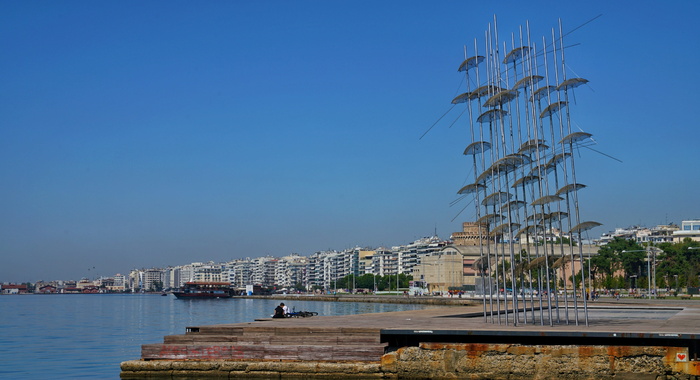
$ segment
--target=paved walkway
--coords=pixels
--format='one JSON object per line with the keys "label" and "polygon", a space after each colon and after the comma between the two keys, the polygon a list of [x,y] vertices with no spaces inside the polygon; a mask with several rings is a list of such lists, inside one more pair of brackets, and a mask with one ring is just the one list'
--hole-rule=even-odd
{"label": "paved walkway", "polygon": [[[377,361],[388,347],[416,346],[426,342],[451,343],[505,343],[533,345],[556,345],[664,346],[687,347],[692,358],[696,358],[700,352],[700,304],[689,301],[641,300],[607,301],[591,302],[589,306],[589,326],[583,322],[583,305],[579,309],[579,324],[573,321],[575,310],[569,309],[569,324],[565,321],[566,310],[559,310],[560,322],[532,323],[532,312],[520,313],[521,319],[526,315],[530,323],[514,323],[513,314],[497,316],[484,319],[484,305],[437,307],[421,310],[337,316],[317,316],[302,318],[266,319],[242,323],[204,326],[189,326],[186,334],[166,336],[163,344],[142,345],[142,360],[341,360],[362,360]],[[537,309],[534,316],[539,319],[540,313]],[[544,315],[550,315],[546,309]]]}
{"label": "paved walkway", "polygon": [[[505,323],[505,316],[501,316],[501,324],[495,316],[492,323],[483,321],[483,305],[442,307],[420,310],[339,316],[318,316],[306,318],[271,319],[238,324],[239,325],[251,325],[286,327],[356,327],[386,329],[417,330],[465,330],[536,331],[603,332],[700,334],[700,301],[648,300],[628,299],[617,301],[603,301],[589,302],[589,326],[585,326],[583,315],[583,306],[579,305],[579,326],[573,321],[574,309],[569,308],[570,323],[563,322],[565,311],[560,309],[561,321],[550,326],[547,320],[544,325],[531,322],[531,312],[527,313],[528,323],[513,324],[512,314],[509,315],[509,323]],[[539,309],[534,315],[539,319]]]}

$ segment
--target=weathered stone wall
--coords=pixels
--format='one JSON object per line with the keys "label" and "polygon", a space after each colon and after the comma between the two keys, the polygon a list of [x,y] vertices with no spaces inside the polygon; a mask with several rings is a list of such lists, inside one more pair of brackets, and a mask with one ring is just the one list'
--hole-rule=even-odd
{"label": "weathered stone wall", "polygon": [[387,378],[382,371],[378,362],[371,363],[363,362],[342,362],[338,363],[320,362],[243,361],[166,361],[129,361],[121,364],[121,379],[199,379],[206,378],[237,379],[269,379],[273,378],[294,379],[378,379]]}
{"label": "weathered stone wall", "polygon": [[168,360],[146,361],[131,361],[122,363],[121,377],[125,379],[158,378],[188,379],[195,378],[270,378],[293,379],[305,378],[346,379],[556,379],[590,379],[669,380],[673,379],[700,380],[700,362],[689,361],[687,348],[669,347],[602,346],[528,346],[513,344],[465,344],[421,343],[419,347],[405,347],[382,356],[380,362],[353,361],[337,362],[309,361],[186,361]]}
{"label": "weathered stone wall", "polygon": [[514,344],[457,344],[423,343],[418,347],[406,347],[382,356],[382,368],[384,372],[396,374],[398,378],[465,379],[630,379],[638,380],[649,379],[688,379],[691,373],[698,374],[696,365],[688,370],[688,362],[675,362],[678,351],[687,355],[687,349],[671,347],[592,346],[526,346]]}

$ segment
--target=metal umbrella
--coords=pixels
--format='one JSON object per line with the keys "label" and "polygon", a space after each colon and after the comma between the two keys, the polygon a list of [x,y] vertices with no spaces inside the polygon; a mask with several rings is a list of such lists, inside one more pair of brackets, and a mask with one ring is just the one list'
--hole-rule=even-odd
{"label": "metal umbrella", "polygon": [[548,161],[547,165],[550,166],[555,167],[563,162],[565,158],[570,157],[572,153],[568,153],[564,152],[566,153],[560,153],[554,156]]}
{"label": "metal umbrella", "polygon": [[593,221],[586,221],[588,222],[583,222],[577,225],[573,228],[571,229],[570,233],[581,233],[583,232],[602,225],[603,224]]}
{"label": "metal umbrella", "polygon": [[542,205],[553,202],[565,200],[561,197],[556,195],[547,195],[549,196],[544,196],[539,198],[531,203],[532,206]]}
{"label": "metal umbrella", "polygon": [[478,141],[470,144],[466,147],[463,154],[466,155],[473,155],[482,153],[490,149],[491,147],[491,143],[484,141]]}
{"label": "metal umbrella", "polygon": [[531,261],[528,268],[530,270],[539,268],[544,267],[547,261],[547,257],[546,256],[541,256]]}
{"label": "metal umbrella", "polygon": [[506,90],[494,85],[485,85],[479,87],[470,93],[469,100],[474,100],[480,98],[484,96],[488,96]]}
{"label": "metal umbrella", "polygon": [[525,77],[521,79],[513,86],[512,90],[517,90],[531,86],[533,86],[542,80],[545,77],[538,75],[531,75]]}
{"label": "metal umbrella", "polygon": [[504,218],[503,215],[499,214],[487,214],[478,219],[477,222],[479,224],[492,224],[501,220]]}
{"label": "metal umbrella", "polygon": [[502,235],[507,232],[511,232],[516,229],[520,228],[520,224],[516,223],[504,223],[494,228],[490,233],[491,236]]}
{"label": "metal umbrella", "polygon": [[523,207],[527,204],[525,201],[515,200],[513,200],[501,206],[506,209],[508,209],[517,210]]}
{"label": "metal umbrella", "polygon": [[567,102],[563,101],[559,101],[549,105],[540,115],[540,118],[546,118],[544,117],[552,116],[562,108],[567,105]]}
{"label": "metal umbrella", "polygon": [[529,225],[520,229],[516,234],[516,236],[522,235],[525,234],[536,233],[544,231],[541,225]]}
{"label": "metal umbrella", "polygon": [[538,89],[534,91],[530,99],[531,103],[533,101],[538,101],[547,96],[552,92],[557,90],[555,86],[548,85],[550,86],[545,86]]}
{"label": "metal umbrella", "polygon": [[532,168],[529,174],[533,175],[541,173],[546,175],[554,171],[555,167],[556,166],[545,163],[536,166]]}
{"label": "metal umbrella", "polygon": [[467,102],[471,93],[470,92],[466,92],[464,93],[463,93],[454,98],[451,102],[453,104],[458,104]]}
{"label": "metal umbrella", "polygon": [[518,95],[518,91],[514,90],[505,90],[497,93],[489,98],[483,105],[485,107],[493,107],[500,106],[509,102],[515,99]]}
{"label": "metal umbrella", "polygon": [[515,181],[512,187],[515,188],[522,185],[527,185],[535,183],[539,181],[539,177],[536,175],[528,175],[523,177],[522,177]]}
{"label": "metal umbrella", "polygon": [[461,63],[458,69],[459,72],[462,72],[467,71],[478,66],[485,58],[484,56],[475,56],[468,58]]}
{"label": "metal umbrella", "polygon": [[500,204],[504,203],[508,201],[512,198],[512,194],[505,192],[496,192],[489,195],[482,201],[482,205],[487,206],[491,206]]}
{"label": "metal umbrella", "polygon": [[547,215],[543,213],[539,212],[527,216],[527,221],[530,222],[540,223],[543,219],[545,219]]}
{"label": "metal umbrella", "polygon": [[549,221],[560,221],[563,219],[568,217],[568,213],[559,211],[555,211],[550,213],[545,216],[545,219]]}
{"label": "metal umbrella", "polygon": [[560,84],[557,88],[558,91],[571,89],[587,83],[590,82],[586,79],[582,78],[573,78],[566,80]]}
{"label": "metal umbrella", "polygon": [[485,186],[481,184],[475,184],[470,184],[463,187],[457,193],[461,195],[474,193],[481,189],[485,188]]}
{"label": "metal umbrella", "polygon": [[593,135],[592,134],[584,132],[574,132],[564,137],[561,141],[562,144],[576,144],[589,138]]}
{"label": "metal umbrella", "polygon": [[508,115],[508,112],[504,110],[500,109],[493,109],[487,111],[483,113],[477,118],[477,122],[481,123],[485,123],[492,122],[498,120],[507,115]]}
{"label": "metal umbrella", "polygon": [[560,195],[567,194],[573,191],[578,191],[578,190],[586,187],[586,185],[580,184],[568,184],[559,189],[555,194],[556,195]]}
{"label": "metal umbrella", "polygon": [[549,146],[545,144],[545,141],[541,139],[536,139],[538,140],[533,139],[525,142],[526,143],[521,144],[520,149],[519,147],[518,153],[523,154],[531,154],[538,150],[543,151],[549,148]]}
{"label": "metal umbrella", "polygon": [[532,48],[528,46],[524,46],[516,48],[515,48],[509,52],[506,56],[503,61],[504,64],[508,64],[516,62],[519,60],[532,50]]}
{"label": "metal umbrella", "polygon": [[552,264],[552,269],[557,269],[572,261],[570,257],[571,256],[563,256],[558,259]]}

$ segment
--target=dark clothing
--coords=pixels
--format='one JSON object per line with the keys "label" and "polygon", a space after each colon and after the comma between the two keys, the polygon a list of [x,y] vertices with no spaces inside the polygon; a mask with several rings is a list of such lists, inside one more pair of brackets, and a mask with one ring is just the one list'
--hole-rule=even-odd
{"label": "dark clothing", "polygon": [[274,311],[273,319],[274,318],[283,318],[285,317],[284,313],[284,309],[280,306],[277,306]]}

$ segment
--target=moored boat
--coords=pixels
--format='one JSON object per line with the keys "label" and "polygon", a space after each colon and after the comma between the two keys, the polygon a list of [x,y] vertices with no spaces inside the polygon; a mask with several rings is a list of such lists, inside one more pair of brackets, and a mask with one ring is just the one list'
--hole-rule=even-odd
{"label": "moored boat", "polygon": [[225,282],[188,282],[178,291],[171,292],[178,298],[185,299],[200,298],[204,298],[208,299],[213,298],[230,298],[232,295],[232,290],[229,283]]}

